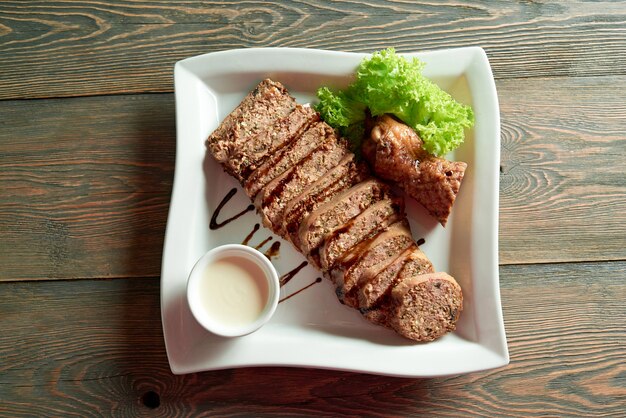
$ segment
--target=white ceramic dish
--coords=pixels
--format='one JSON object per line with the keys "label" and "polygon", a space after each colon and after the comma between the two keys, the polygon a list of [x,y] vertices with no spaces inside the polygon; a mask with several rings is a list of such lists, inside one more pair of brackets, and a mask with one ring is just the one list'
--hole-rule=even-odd
{"label": "white ceramic dish", "polygon": [[[244,336],[256,331],[271,319],[277,307],[280,296],[280,286],[278,274],[274,266],[264,254],[250,246],[238,244],[227,244],[212,248],[199,259],[192,269],[187,282],[187,302],[194,317],[199,324],[212,333],[226,337],[237,337]],[[210,305],[222,307],[218,311],[208,312],[204,293],[207,279],[217,278],[220,283],[235,283],[227,282],[233,276],[221,274],[207,278],[206,271],[213,263],[226,260],[236,260],[235,265],[252,262],[256,269],[248,267],[245,271],[257,273],[251,276],[261,278],[260,285],[250,287],[245,282],[237,281],[237,285],[229,288],[222,288],[217,293],[213,287],[209,295],[213,296],[220,295],[219,301],[228,301],[222,304],[218,303]],[[223,319],[229,320],[243,312],[242,305],[248,302],[247,307],[255,306],[247,295],[262,295],[264,292],[266,297],[261,299],[264,306],[256,319],[237,323],[230,322],[224,323]],[[251,289],[261,289],[265,286],[266,291],[255,292]]]}
{"label": "white ceramic dish", "polygon": [[[162,321],[170,367],[175,374],[248,366],[296,366],[335,369],[400,376],[425,377],[457,374],[504,366],[509,361],[500,301],[498,267],[498,212],[500,131],[498,102],[495,85],[486,55],[482,49],[473,47],[405,55],[418,57],[426,62],[425,74],[460,101],[472,105],[477,119],[464,144],[448,157],[468,162],[469,167],[447,227],[443,228],[411,200],[407,200],[407,213],[416,239],[425,238],[421,247],[439,271],[446,271],[457,279],[464,291],[465,307],[456,331],[432,343],[417,344],[364,320],[357,311],[340,305],[330,283],[324,280],[280,303],[273,318],[257,332],[237,339],[220,338],[204,330],[194,319],[185,298],[186,280],[194,264],[207,250],[221,244],[241,243],[261,219],[252,211],[219,230],[209,230],[209,219],[222,198],[234,187],[239,190],[223,209],[222,219],[240,211],[250,204],[236,181],[224,172],[206,153],[204,141],[220,122],[260,80],[267,77],[282,82],[301,103],[314,102],[316,89],[321,85],[344,86],[364,54],[284,48],[234,50],[197,56],[178,62],[175,67],[177,130],[177,150],[174,186],[165,239],[161,284]],[[305,259],[286,242],[281,242],[280,255],[272,260],[279,274],[286,274]],[[282,299],[314,282],[321,274],[308,265],[281,289]],[[254,247],[273,234],[261,227],[248,243]]]}

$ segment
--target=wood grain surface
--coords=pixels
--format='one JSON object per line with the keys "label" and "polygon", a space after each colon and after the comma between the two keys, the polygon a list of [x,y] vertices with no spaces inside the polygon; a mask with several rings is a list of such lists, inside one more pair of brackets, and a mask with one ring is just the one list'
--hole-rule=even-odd
{"label": "wood grain surface", "polygon": [[525,80],[501,80],[497,84],[501,108],[501,125],[500,228],[500,255],[503,263],[519,263],[606,260],[626,260],[626,254],[626,121],[626,100],[614,91],[626,90],[626,76],[612,77],[537,79]]}
{"label": "wood grain surface", "polygon": [[[0,417],[35,416],[473,416],[584,416],[623,417],[626,406],[626,105],[626,8],[622,1],[456,1],[410,2],[399,0],[331,1],[280,0],[254,1],[75,0],[65,1],[0,1]],[[176,149],[173,68],[176,61],[202,53],[246,47],[301,47],[366,52],[392,46],[401,51],[424,51],[475,45],[486,49],[496,80],[501,109],[500,228],[500,285],[511,363],[501,369],[437,379],[405,379],[346,372],[295,368],[244,368],[177,376],[170,372],[162,336],[159,280],[163,241],[173,180]]]}
{"label": "wood grain surface", "polygon": [[271,0],[262,2],[216,1],[104,1],[40,2],[34,1],[0,1],[0,99],[53,97],[172,91],[173,65],[176,61],[193,55],[234,48],[283,46],[366,52],[391,46],[401,51],[421,51],[472,45],[482,46],[488,53],[496,78],[517,78],[567,76],[582,77],[626,74],[626,39],[625,35],[626,9],[620,1],[593,2],[564,0],[549,2],[478,1],[415,3],[403,1],[303,1]]}
{"label": "wood grain surface", "polygon": [[271,416],[283,415],[368,416],[412,415],[483,416],[621,416],[626,405],[626,311],[623,307],[626,291],[622,283],[626,263],[598,262],[501,267],[502,297],[512,364],[505,368],[456,377],[431,379],[406,379],[344,372],[290,368],[248,368],[175,376],[169,371],[160,324],[158,280],[86,280],[74,282],[4,283],[0,319],[0,400],[0,415],[157,416],[240,415]]}
{"label": "wood grain surface", "polygon": [[0,118],[5,126],[0,131],[0,182],[2,189],[0,196],[0,280],[92,278],[97,277],[146,277],[159,275],[163,242],[174,170],[175,138],[174,104],[172,95],[123,95],[65,100],[10,101],[0,102]]}

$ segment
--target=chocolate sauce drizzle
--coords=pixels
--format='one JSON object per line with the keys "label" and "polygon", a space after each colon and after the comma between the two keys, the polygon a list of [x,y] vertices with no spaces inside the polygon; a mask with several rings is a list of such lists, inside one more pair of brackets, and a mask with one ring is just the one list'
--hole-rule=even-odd
{"label": "chocolate sauce drizzle", "polygon": [[[308,265],[308,261],[304,261],[289,272],[281,276],[279,280],[281,287],[285,286],[294,276],[306,266]],[[301,289],[296,291],[280,300],[279,299],[279,303],[283,302],[316,284],[321,282],[323,278],[318,277],[315,281]]]}
{"label": "chocolate sauce drizzle", "polygon": [[271,260],[272,258],[279,255],[279,253],[281,242],[277,241],[272,244],[272,246],[264,253],[267,258]]}
{"label": "chocolate sauce drizzle", "polygon": [[246,237],[242,242],[242,245],[248,245],[249,242],[254,235],[260,228],[260,223],[259,225],[258,223],[254,225],[253,229]]}
{"label": "chocolate sauce drizzle", "polygon": [[264,246],[265,244],[273,239],[273,237],[269,236],[269,237],[262,241],[261,243],[254,247],[255,249],[260,250],[260,248]]}
{"label": "chocolate sauce drizzle", "polygon": [[303,268],[308,265],[308,261],[303,261],[302,263],[293,269],[289,272],[281,276],[279,280],[281,288],[285,285]]}
{"label": "chocolate sauce drizzle", "polygon": [[246,213],[250,211],[254,210],[254,206],[250,205],[244,210],[230,218],[227,219],[220,223],[217,222],[217,218],[220,212],[223,208],[226,203],[236,194],[237,190],[236,188],[232,188],[226,195],[218,205],[211,218],[209,226],[211,230],[215,230],[222,227],[231,222],[237,219]]}
{"label": "chocolate sauce drizzle", "polygon": [[[250,205],[244,210],[230,218],[220,223],[216,222],[220,212],[226,204],[236,194],[237,189],[233,187],[226,195],[219,204],[216,209],[211,218],[210,225],[210,229],[213,230],[220,228],[244,215],[247,212],[254,210],[254,206]],[[308,265],[308,261],[304,261],[287,273],[281,276],[279,280],[281,287],[285,286],[288,282],[306,266]],[[279,255],[281,241],[276,241],[263,253],[269,260]],[[250,241],[260,228],[260,224],[256,223],[250,233],[242,240],[242,245],[249,245]],[[322,278],[318,277],[315,281],[280,300],[279,303],[284,301],[307,289],[317,283],[321,282]],[[254,247],[255,249],[259,250],[274,238],[270,236]]]}
{"label": "chocolate sauce drizzle", "polygon": [[303,288],[291,294],[280,300],[279,301],[278,303],[284,302],[285,301],[296,295],[305,290],[316,284],[321,282],[322,280],[321,276],[320,278],[319,276],[316,280]]}
{"label": "chocolate sauce drizzle", "polygon": [[[272,245],[264,254],[270,261],[272,257],[279,255],[280,246],[281,246],[280,242],[276,241]],[[260,224],[256,223],[253,228],[253,229],[246,237],[242,242],[242,245],[250,245],[249,243],[255,234],[260,228]],[[270,241],[273,240],[273,236],[269,236],[260,243],[252,248],[254,248],[260,251],[262,247]]]}

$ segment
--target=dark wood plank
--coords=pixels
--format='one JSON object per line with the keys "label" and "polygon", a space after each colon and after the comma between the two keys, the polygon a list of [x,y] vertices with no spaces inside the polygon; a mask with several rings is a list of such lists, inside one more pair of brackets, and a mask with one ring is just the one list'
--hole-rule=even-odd
{"label": "dark wood plank", "polygon": [[[163,240],[174,167],[175,140],[173,96],[167,95],[118,96],[61,100],[13,101],[0,103],[0,119],[5,124],[0,133],[0,236],[0,280],[89,278],[94,277],[143,277],[159,275]],[[625,156],[626,106],[614,89],[626,83],[625,77],[561,79],[498,80],[502,114],[502,152],[500,236],[500,260],[502,264],[626,259],[626,173]]]}
{"label": "dark wood plank", "polygon": [[626,38],[623,33],[626,11],[620,2],[589,2],[561,0],[544,4],[535,2],[479,1],[422,4],[402,1],[325,1],[317,2],[274,0],[263,2],[209,2],[194,0],[183,2],[122,1],[104,0],[96,4],[84,1],[66,2],[7,1],[0,3],[0,99],[96,95],[120,93],[169,92],[173,89],[172,72],[175,61],[194,55],[232,48],[283,46],[366,52],[393,46],[402,51],[429,50],[472,45],[485,47],[497,78],[624,75],[626,67]]}
{"label": "dark wood plank", "polygon": [[17,280],[21,279],[155,276],[160,274],[160,263],[174,169],[175,139],[174,104],[172,95],[144,95],[34,101],[2,102],[0,106],[0,119],[4,125],[0,133],[0,236],[0,280]]}
{"label": "dark wood plank", "polygon": [[426,379],[404,379],[342,372],[293,368],[266,368],[230,370],[175,376],[170,373],[163,344],[159,307],[159,285],[156,279],[130,280],[88,280],[69,282],[0,283],[0,406],[0,413],[10,416],[86,414],[135,416],[242,415],[253,413],[262,416],[321,414],[335,416],[359,415],[378,416],[400,415],[495,416],[619,416],[626,406],[626,326],[624,262],[602,262],[502,267],[501,272],[502,300],[512,363],[501,369],[448,378]]}
{"label": "dark wood plank", "polygon": [[626,130],[626,102],[616,92],[626,88],[626,77],[605,77],[529,80],[502,80],[497,83],[501,106],[502,128],[500,207],[500,255],[503,263],[626,259],[626,142],[623,137]]}

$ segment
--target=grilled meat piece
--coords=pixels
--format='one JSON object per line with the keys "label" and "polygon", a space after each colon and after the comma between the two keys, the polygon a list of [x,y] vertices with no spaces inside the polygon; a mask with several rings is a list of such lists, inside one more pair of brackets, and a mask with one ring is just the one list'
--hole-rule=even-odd
{"label": "grilled meat piece", "polygon": [[348,152],[345,144],[335,140],[321,145],[305,158],[299,164],[294,166],[265,186],[255,199],[255,204],[262,216],[263,224],[285,238],[282,218],[283,212],[291,200],[298,197],[306,188],[320,178],[333,167],[337,165]]}
{"label": "grilled meat piece", "polygon": [[258,192],[270,182],[288,170],[292,168],[316,149],[325,144],[330,145],[337,140],[332,129],[326,123],[316,123],[311,126],[305,131],[299,135],[292,136],[290,141],[277,152],[273,154],[268,154],[263,163],[251,173],[249,174],[244,183],[244,188],[249,196],[256,196]]}
{"label": "grilled meat piece", "polygon": [[393,223],[401,219],[403,215],[402,202],[398,199],[384,199],[371,206],[349,221],[332,236],[327,239],[320,248],[319,254],[321,268],[325,270],[329,269],[351,249],[357,244],[386,229]]}
{"label": "grilled meat piece", "polygon": [[388,115],[382,115],[375,119],[362,146],[362,154],[370,164],[376,175],[384,179],[395,182],[409,195],[427,209],[429,213],[445,226],[457,195],[467,166],[465,162],[453,162],[432,156],[424,150],[422,141],[419,137],[411,128]]}
{"label": "grilled meat piece", "polygon": [[359,308],[363,310],[369,310],[376,306],[381,305],[393,287],[408,275],[412,275],[428,273],[433,273],[434,269],[431,262],[421,250],[416,245],[412,245],[385,268],[376,275],[372,277],[362,277],[357,285],[358,293],[356,296],[359,300]]}
{"label": "grilled meat piece", "polygon": [[463,299],[461,289],[457,282],[446,273],[440,272],[438,273],[418,274],[407,277],[392,289],[391,296],[391,302],[388,306],[387,321],[396,332],[408,338],[421,341],[431,341],[455,329],[457,321],[463,306]]}
{"label": "grilled meat piece", "polygon": [[[388,185],[371,176],[366,164],[357,162],[344,141],[309,108],[297,105],[281,84],[265,79],[224,121],[208,139],[207,148],[224,169],[240,180],[267,227],[289,241],[315,266],[321,268],[324,276],[334,281],[339,299],[347,305],[360,309],[366,318],[412,339],[425,340],[437,337],[453,327],[462,305],[460,289],[449,276],[432,276],[432,265],[414,242],[404,211],[404,203],[401,197],[394,195]],[[420,280],[423,274],[429,280]],[[446,308],[449,316],[442,315]]]}
{"label": "grilled meat piece", "polygon": [[207,146],[216,160],[224,167],[225,171],[242,181],[242,175],[240,168],[245,159],[245,154],[241,152],[245,147],[247,142],[252,141],[258,134],[281,118],[287,116],[296,106],[295,99],[290,96],[283,85],[267,79],[261,82],[255,89],[248,94],[240,104],[232,111],[209,137],[207,141]]}
{"label": "grilled meat piece", "polygon": [[309,217],[302,223],[299,229],[299,246],[305,254],[309,254],[317,249],[335,231],[342,227],[349,221],[371,205],[388,195],[389,189],[385,184],[375,179],[369,179],[365,181],[357,184],[334,198],[311,213]]}

